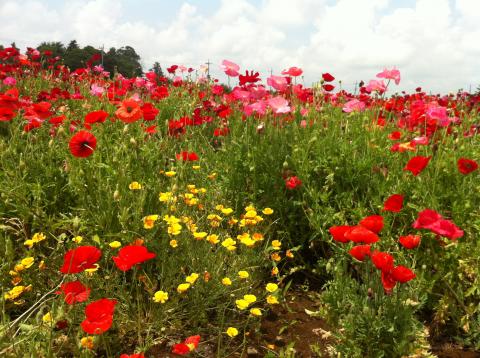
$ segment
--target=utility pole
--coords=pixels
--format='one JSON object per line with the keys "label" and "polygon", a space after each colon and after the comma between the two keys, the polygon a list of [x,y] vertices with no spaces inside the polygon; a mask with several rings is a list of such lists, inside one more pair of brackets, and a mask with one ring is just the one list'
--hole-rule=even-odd
{"label": "utility pole", "polygon": [[206,63],[207,67],[207,78],[209,81],[211,77],[210,76],[210,69],[211,61],[210,63],[209,58]]}
{"label": "utility pole", "polygon": [[102,46],[100,50],[101,50],[101,64],[103,68],[104,60],[104,46],[102,43]]}

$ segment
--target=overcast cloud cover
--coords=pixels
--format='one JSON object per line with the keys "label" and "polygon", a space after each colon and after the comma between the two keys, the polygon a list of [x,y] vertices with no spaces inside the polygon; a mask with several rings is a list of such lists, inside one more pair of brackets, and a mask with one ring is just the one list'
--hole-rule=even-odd
{"label": "overcast cloud cover", "polygon": [[480,0],[211,0],[172,1],[162,0],[25,0],[0,0],[0,44],[9,45],[13,40],[21,48],[36,46],[42,41],[60,41],[67,43],[74,38],[83,46],[88,44],[108,47],[132,46],[142,58],[145,70],[158,60],[164,68],[175,63],[198,67],[208,59],[213,63],[212,70],[221,80],[227,80],[218,66],[224,58],[238,63],[243,70],[258,69],[265,79],[272,69],[275,74],[291,66],[301,67],[305,70],[304,83],[309,85],[327,71],[343,81],[345,89],[351,90],[357,80],[368,80],[385,67],[397,66],[403,75],[399,89],[411,90],[419,85],[427,90],[446,92],[460,88],[475,89],[480,83]]}

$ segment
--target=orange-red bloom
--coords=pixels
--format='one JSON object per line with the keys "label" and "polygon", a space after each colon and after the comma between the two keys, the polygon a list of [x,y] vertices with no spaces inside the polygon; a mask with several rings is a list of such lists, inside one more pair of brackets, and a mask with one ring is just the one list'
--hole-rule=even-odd
{"label": "orange-red bloom", "polygon": [[424,169],[428,164],[431,158],[431,156],[426,157],[422,156],[416,156],[412,158],[411,158],[403,170],[406,171],[411,171],[411,173],[415,176],[416,176],[421,172],[424,170]]}
{"label": "orange-red bloom", "polygon": [[136,101],[130,99],[122,102],[121,106],[117,110],[115,113],[116,117],[125,123],[131,123],[136,121],[143,117],[144,113],[139,105]]}

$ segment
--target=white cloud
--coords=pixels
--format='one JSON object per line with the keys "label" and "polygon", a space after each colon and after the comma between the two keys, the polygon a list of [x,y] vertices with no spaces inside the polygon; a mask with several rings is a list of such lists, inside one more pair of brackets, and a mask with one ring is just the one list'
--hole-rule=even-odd
{"label": "white cloud", "polygon": [[224,58],[239,63],[243,69],[258,69],[266,78],[271,68],[277,73],[290,66],[304,67],[306,85],[317,79],[322,72],[330,72],[343,81],[345,88],[350,89],[356,80],[369,80],[384,67],[398,66],[402,73],[402,84],[397,88],[410,90],[419,85],[434,91],[449,91],[472,84],[475,88],[480,82],[480,71],[476,64],[480,51],[480,0],[416,0],[414,7],[402,7],[389,0],[339,0],[335,2],[324,0],[264,0],[255,3],[251,0],[222,0],[215,11],[207,15],[201,15],[194,6],[185,1],[171,19],[155,25],[129,19],[127,9],[118,0],[73,0],[54,8],[44,2],[31,0],[22,3],[12,0],[0,0],[0,43],[8,44],[14,40],[21,47],[38,45],[42,41],[68,41],[75,38],[82,45],[91,44],[95,46],[116,47],[127,45],[133,46],[142,57],[146,69],[157,59],[164,67],[176,62],[197,66],[209,59],[218,66],[211,66],[215,73],[221,75],[218,65]]}

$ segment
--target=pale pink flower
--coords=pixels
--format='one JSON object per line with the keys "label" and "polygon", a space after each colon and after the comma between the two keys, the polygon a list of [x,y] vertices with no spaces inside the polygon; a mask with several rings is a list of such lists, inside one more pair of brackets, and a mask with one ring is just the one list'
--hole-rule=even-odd
{"label": "pale pink flower", "polygon": [[104,69],[102,65],[97,65],[93,67],[93,70],[96,72],[100,73],[104,71]]}
{"label": "pale pink flower", "polygon": [[306,128],[307,124],[307,121],[305,120],[301,120],[300,125],[302,128]]}
{"label": "pale pink flower", "polygon": [[421,137],[416,137],[411,141],[414,143],[418,145],[428,145],[429,141],[428,137],[426,136],[419,136]]}
{"label": "pale pink flower", "polygon": [[287,113],[291,112],[291,109],[289,105],[287,100],[281,96],[278,96],[271,98],[268,100],[268,104],[272,109],[274,113],[278,114],[283,113]]}
{"label": "pale pink flower", "polygon": [[365,103],[357,99],[352,99],[344,104],[343,109],[342,107],[343,112],[349,113],[354,112],[361,112],[366,109],[364,108],[366,107]]}
{"label": "pale pink flower", "polygon": [[95,96],[101,97],[105,91],[105,88],[94,83],[94,84],[91,85],[90,94],[91,94]]}
{"label": "pale pink flower", "polygon": [[366,89],[368,92],[377,91],[380,93],[382,93],[386,91],[386,86],[383,80],[370,80],[366,88]]}
{"label": "pale pink flower", "polygon": [[235,87],[233,91],[232,92],[233,97],[238,100],[244,101],[248,100],[250,96],[250,92],[249,91],[243,90],[239,87]]}
{"label": "pale pink flower", "polygon": [[225,73],[227,75],[231,77],[235,77],[239,76],[239,72],[240,66],[232,62],[227,60],[223,60],[221,66]]}
{"label": "pale pink flower", "polygon": [[278,91],[284,91],[287,87],[288,83],[286,78],[281,76],[275,76],[273,75],[267,78],[267,84],[272,87]]}
{"label": "pale pink flower", "polygon": [[400,71],[394,67],[390,70],[389,70],[385,68],[383,71],[383,72],[377,74],[376,77],[379,78],[389,79],[394,80],[394,81],[397,86],[400,82]]}

